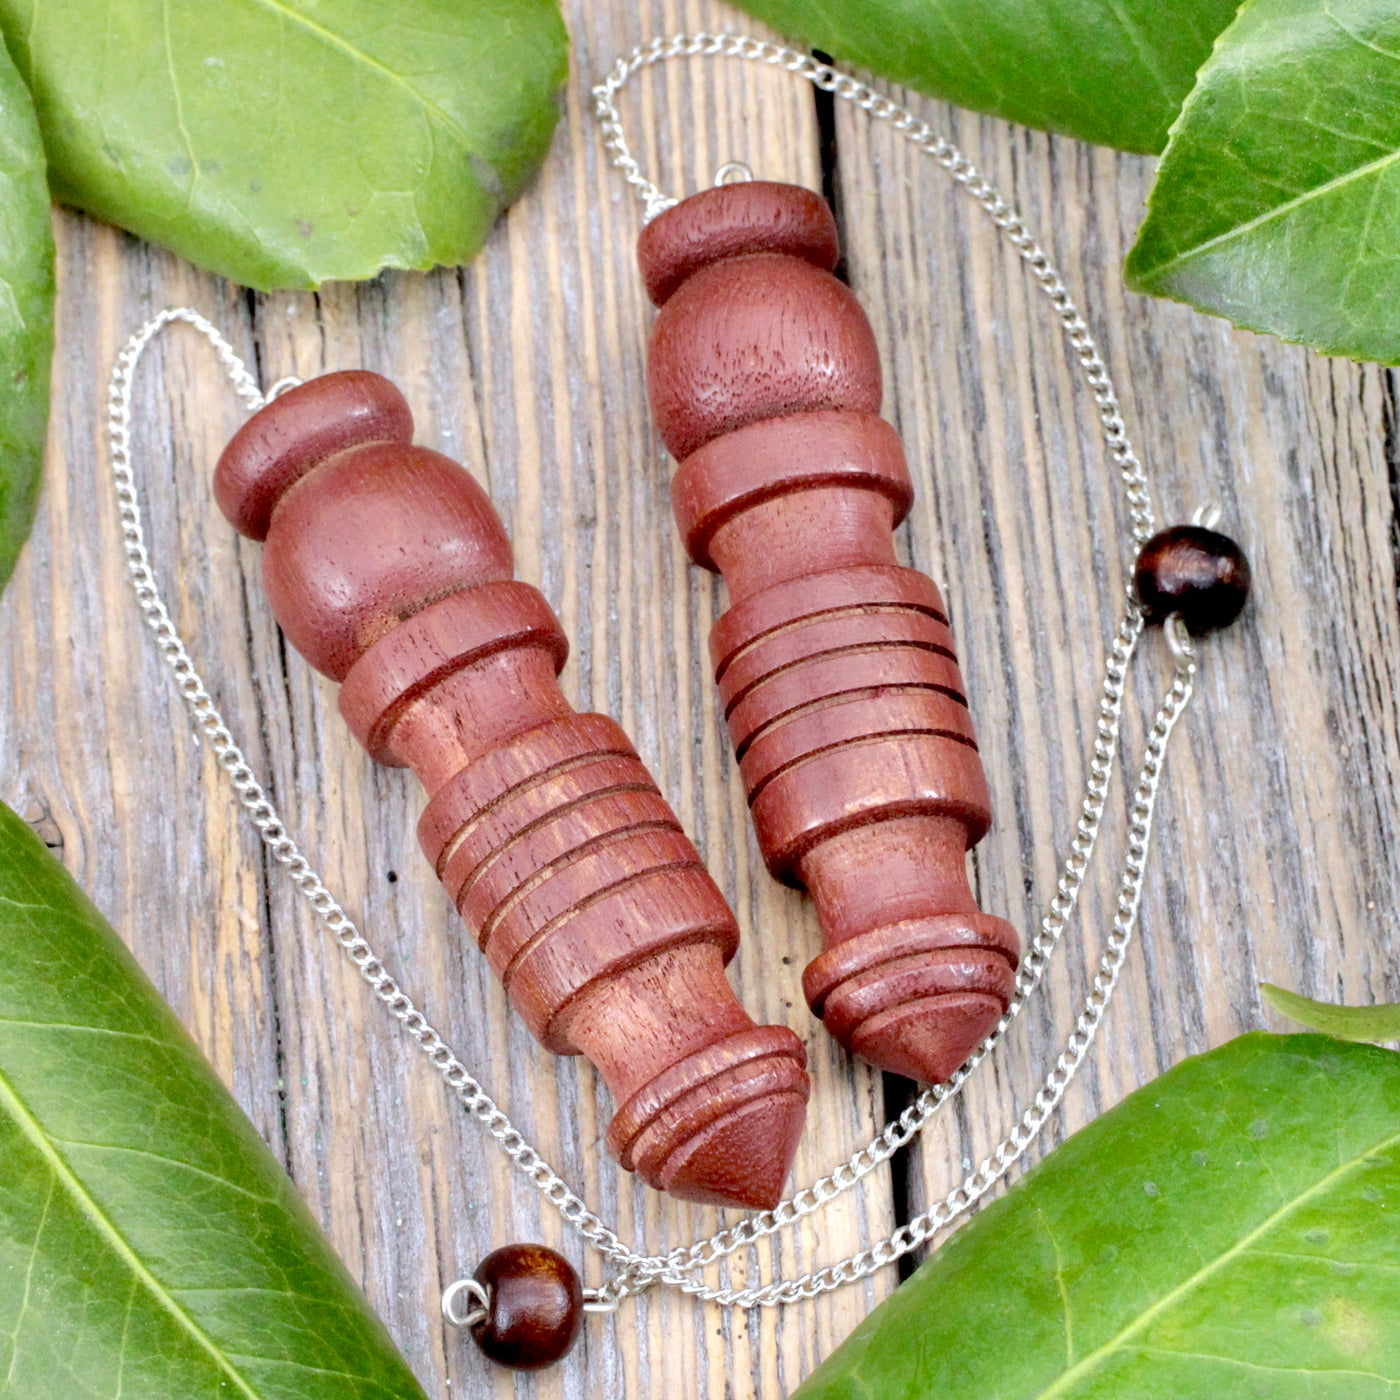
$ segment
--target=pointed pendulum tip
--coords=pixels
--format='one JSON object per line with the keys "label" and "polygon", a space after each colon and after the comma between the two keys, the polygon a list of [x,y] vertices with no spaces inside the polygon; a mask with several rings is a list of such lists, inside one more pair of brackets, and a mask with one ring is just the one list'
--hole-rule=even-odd
{"label": "pointed pendulum tip", "polygon": [[994,916],[979,913],[942,915],[878,928],[829,948],[806,968],[803,981],[809,1005],[841,1045],[880,1068],[930,1085],[945,1082],[966,1062],[997,1025],[1014,995],[1019,942],[1013,926]]}
{"label": "pointed pendulum tip", "polygon": [[779,1202],[794,1160],[810,1092],[804,1044],[789,1028],[771,1025],[750,1028],[722,1038],[684,1060],[647,1085],[620,1108],[608,1130],[608,1146],[621,1163],[657,1189],[693,1202],[746,1209],[768,1209]]}
{"label": "pointed pendulum tip", "polygon": [[694,1202],[756,1210],[769,1210],[779,1203],[794,1160],[805,1117],[806,1095],[783,1093],[748,1104],[714,1123],[665,1164],[664,1179],[656,1183],[671,1194]]}
{"label": "pointed pendulum tip", "polygon": [[851,1038],[850,1050],[886,1070],[927,1085],[947,1081],[969,1058],[995,1028],[1005,1009],[1005,1003],[996,996],[979,991],[938,995],[903,1004],[862,1024]]}

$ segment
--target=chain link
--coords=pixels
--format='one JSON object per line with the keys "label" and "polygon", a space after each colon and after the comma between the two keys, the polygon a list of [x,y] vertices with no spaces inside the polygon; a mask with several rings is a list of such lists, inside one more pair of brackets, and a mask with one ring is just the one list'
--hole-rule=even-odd
{"label": "chain link", "polygon": [[[1152,825],[1168,739],[1192,695],[1196,661],[1183,630],[1170,630],[1176,672],[1148,735],[1130,807],[1126,852],[1112,927],[1082,1011],[1063,1049],[1009,1135],[938,1204],[868,1249],[807,1273],[748,1289],[706,1284],[703,1270],[825,1207],[871,1173],[925,1128],[999,1043],[1038,986],[1073,914],[1097,844],[1117,756],[1128,673],[1145,623],[1131,596],[1110,648],[1099,701],[1094,745],[1077,826],[1050,905],[1018,971],[1014,998],[991,1035],[947,1083],[925,1090],[896,1120],[834,1171],[774,1208],[662,1256],[631,1248],[576,1194],[517,1128],[405,991],[296,845],[212,700],[161,598],[145,543],[131,448],[132,387],[136,367],[153,338],[172,323],[186,323],[209,340],[239,397],[253,411],[296,380],[280,380],[266,396],[233,348],[205,317],[185,307],[160,312],[132,335],[115,361],[108,404],[111,463],[128,571],[136,598],[198,733],[209,745],[264,844],[403,1032],[417,1045],[454,1096],[548,1203],[618,1272],[590,1294],[589,1311],[615,1307],[622,1298],[661,1283],[726,1306],[769,1306],[805,1299],[866,1277],[922,1245],[975,1206],[1022,1158],[1060,1102],[1095,1038],[1118,979],[1136,925]],[[957,150],[906,109],[852,77],[790,49],[743,36],[698,34],[654,41],[621,58],[593,93],[606,147],[652,218],[675,202],[648,181],[628,149],[614,98],[634,72],[671,58],[724,55],[784,68],[887,122],[937,161],[979,205],[1018,252],[1056,311],[1096,403],[1108,451],[1124,482],[1133,552],[1153,533],[1153,513],[1146,475],[1129,442],[1111,381],[1091,334],[1053,266],[1016,213]]]}
{"label": "chain link", "polygon": [[1145,472],[1130,443],[1112,382],[1093,336],[1054,265],[1017,212],[950,140],[940,135],[912,111],[850,75],[791,48],[743,35],[699,33],[658,38],[620,57],[592,93],[604,143],[613,163],[642,201],[647,222],[677,203],[646,177],[628,145],[615,98],[634,74],[663,62],[687,57],[729,57],[780,68],[868,112],[874,118],[885,123],[934,160],[979,207],[1024,261],[1036,283],[1053,306],[1094,398],[1106,446],[1123,482],[1130,515],[1134,552],[1154,534],[1153,511]]}

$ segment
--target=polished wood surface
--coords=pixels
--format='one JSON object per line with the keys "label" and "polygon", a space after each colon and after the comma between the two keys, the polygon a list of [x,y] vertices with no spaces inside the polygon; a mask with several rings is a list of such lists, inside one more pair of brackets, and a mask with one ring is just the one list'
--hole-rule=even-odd
{"label": "polished wood surface", "polygon": [[774,876],[812,892],[826,945],[802,976],[808,1004],[842,1045],[887,1071],[935,1084],[950,1077],[1003,1016],[1013,994],[1020,942],[1008,922],[981,912],[968,883],[966,855],[991,826],[991,805],[943,601],[930,578],[898,564],[891,537],[914,501],[899,434],[878,415],[882,384],[878,348],[859,301],[831,274],[839,255],[834,217],[813,193],[793,185],[750,181],[701,191],[661,214],[644,230],[637,247],[643,279],[659,309],[649,346],[648,393],[663,441],[680,463],[672,490],[676,519],[693,560],[722,574],[731,606],[710,632],[711,657],[761,849]]}
{"label": "polished wood surface", "polygon": [[[728,974],[755,1021],[786,1023],[806,1040],[813,1091],[793,1180],[806,1185],[863,1144],[910,1091],[843,1051],[807,1010],[799,979],[821,944],[812,899],[773,880],[758,853],[707,652],[723,586],[689,560],[670,511],[671,464],[649,418],[643,372],[651,310],[635,264],[640,208],[601,152],[584,91],[625,48],[661,33],[758,27],[722,4],[570,0],[577,80],[548,166],[471,269],[252,298],[152,247],[69,213],[59,213],[59,340],[48,470],[36,531],[0,604],[0,796],[30,821],[126,937],[282,1161],[432,1394],[564,1400],[782,1400],[898,1280],[897,1269],[790,1309],[724,1313],[667,1290],[588,1320],[562,1364],[527,1378],[498,1370],[437,1315],[441,1288],[514,1239],[549,1243],[595,1284],[602,1266],[461,1112],[262,852],[206,746],[197,743],[127,587],[101,426],[111,361],[129,331],[162,305],[192,303],[222,326],[264,379],[369,367],[402,386],[423,443],[467,465],[503,515],[521,579],[541,589],[573,643],[560,685],[574,707],[617,717],[738,915],[744,940]],[[1172,741],[1137,941],[1097,1044],[1028,1161],[1182,1057],[1271,1021],[1256,991],[1261,978],[1338,1000],[1400,1000],[1400,622],[1395,555],[1396,375],[1319,357],[1123,290],[1119,267],[1142,213],[1152,164],[913,99],[919,113],[955,139],[1042,235],[1101,341],[1165,526],[1213,497],[1254,568],[1253,599],[1238,623],[1201,641],[1200,693]],[[901,435],[917,496],[894,553],[941,582],[997,820],[971,858],[979,900],[1029,935],[1052,895],[1088,764],[1103,657],[1132,569],[1123,508],[1074,359],[1021,263],[931,161],[845,103],[823,116],[806,85],[779,71],[701,60],[656,68],[622,98],[645,166],[678,195],[708,187],[720,163],[743,158],[764,178],[822,189],[824,171],[837,198],[846,276],[871,320],[884,369],[883,414]],[[198,664],[297,837],[407,987],[543,1152],[627,1239],[666,1251],[736,1217],[662,1196],[616,1167],[601,1143],[612,1105],[588,1065],[544,1053],[514,1013],[418,849],[419,783],[371,761],[337,713],[337,689],[282,645],[260,580],[260,549],[231,530],[209,494],[214,460],[246,417],[204,342],[174,328],[144,363],[136,388],[136,461],[156,570]],[[1109,924],[1127,816],[1117,783],[1081,915],[1004,1046],[906,1156],[783,1237],[732,1257],[727,1279],[797,1274],[863,1247],[950,1190],[1023,1112],[1078,1012]],[[1130,685],[1124,752],[1135,754],[1171,666],[1155,638]]]}
{"label": "polished wood surface", "polygon": [[418,829],[423,850],[533,1036],[556,1055],[587,1055],[618,1105],[607,1144],[622,1165],[682,1199],[761,1210],[778,1204],[796,1151],[809,1088],[802,1041],[784,1026],[756,1026],[735,998],[722,970],[738,947],[738,927],[722,895],[621,728],[602,715],[576,715],[556,683],[569,649],[557,619],[536,589],[513,580],[514,562],[504,526],[481,487],[455,461],[412,443],[412,412],[390,380],[361,370],[318,376],[271,401],[238,431],[216,464],[212,489],[227,519],[264,543],[261,572],[274,614],[287,639],[318,670],[340,682],[339,709],[373,758],[415,771],[430,797]]}
{"label": "polished wood surface", "polygon": [[1252,579],[1248,560],[1237,543],[1228,537],[1203,526],[1188,524],[1169,527],[1148,540],[1139,555],[1134,568],[1133,590],[1150,622],[1161,623],[1175,614],[1192,634],[1201,635],[1233,624],[1247,604]]}
{"label": "polished wood surface", "polygon": [[575,1346],[584,1320],[582,1287],[577,1272],[560,1254],[541,1245],[515,1244],[491,1251],[472,1275],[484,1287],[488,1299],[484,1318],[469,1330],[484,1355],[497,1364],[526,1372],[554,1365]]}

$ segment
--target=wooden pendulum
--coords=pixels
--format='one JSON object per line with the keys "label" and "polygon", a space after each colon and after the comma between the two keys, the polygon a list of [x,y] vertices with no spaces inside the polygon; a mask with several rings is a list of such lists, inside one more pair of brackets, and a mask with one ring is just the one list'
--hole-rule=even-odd
{"label": "wooden pendulum", "polygon": [[621,728],[603,715],[574,713],[556,683],[568,646],[559,622],[538,590],[515,580],[509,538],[484,492],[460,464],[412,443],[411,412],[397,388],[375,373],[345,372],[319,377],[276,398],[245,424],[219,459],[214,486],[221,509],[243,534],[265,542],[261,569],[273,610],[288,639],[313,667],[340,682],[339,708],[356,736],[376,761],[413,768],[430,795],[418,827],[422,847],[533,1035],[554,1054],[584,1054],[596,1065],[619,1107],[606,1133],[609,1150],[650,1184],[687,1199],[748,1207],[775,1205],[792,1162],[809,1092],[802,1042],[787,1028],[755,1025],[738,1003],[723,971],[739,940],[733,914]]}
{"label": "wooden pendulum", "polygon": [[710,634],[711,657],[761,848],[775,877],[812,892],[826,948],[805,970],[804,991],[813,1010],[843,1045],[881,1067],[932,1083],[947,1078],[996,1024],[1013,993],[1020,944],[1010,924],[979,911],[968,884],[965,855],[991,824],[988,792],[942,601],[928,576],[897,564],[890,534],[912,505],[912,486],[898,433],[880,417],[881,369],[871,327],[855,296],[832,274],[839,254],[835,223],[824,201],[798,186],[753,181],[709,189],[670,208],[646,227],[638,243],[641,272],[658,313],[650,342],[648,381],[653,412],[665,444],[680,464],[673,483],[674,511],[692,560],[723,575],[731,605]]}

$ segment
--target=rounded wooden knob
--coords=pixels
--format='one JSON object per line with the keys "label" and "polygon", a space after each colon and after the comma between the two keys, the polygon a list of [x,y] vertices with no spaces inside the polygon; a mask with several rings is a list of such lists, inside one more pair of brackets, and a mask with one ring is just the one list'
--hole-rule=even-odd
{"label": "rounded wooden knob", "polygon": [[513,570],[509,540],[485,493],[457,463],[428,449],[397,444],[371,444],[331,460],[287,491],[277,509],[277,527],[269,535],[263,553],[263,577],[268,596],[293,645],[313,667],[341,681],[367,648],[435,600],[455,591],[509,579]]}
{"label": "rounded wooden knob", "polygon": [[868,320],[850,290],[831,274],[800,259],[773,253],[756,253],[706,265],[689,277],[661,308],[652,333],[647,378],[653,413],[666,447],[682,460],[711,440],[753,422],[795,412],[834,408],[876,414],[881,404],[882,386],[878,352]]}
{"label": "rounded wooden knob", "polygon": [[294,646],[316,667],[341,682],[340,709],[357,737],[377,761],[413,768],[431,795],[419,827],[423,848],[529,1029],[552,1052],[588,1056],[619,1104],[607,1141],[616,1156],[646,1181],[687,1199],[760,1208],[776,1204],[793,1159],[808,1092],[803,1045],[787,1028],[754,1026],[723,974],[739,940],[734,916],[624,733],[605,716],[575,714],[556,683],[568,649],[561,625],[538,590],[514,580],[506,531],[484,492],[458,463],[410,443],[412,423],[399,392],[375,375],[329,375],[283,395],[250,420],[224,453],[218,468],[219,500],[244,533],[265,538],[262,572],[274,612]]}
{"label": "rounded wooden knob", "polygon": [[413,421],[398,389],[378,375],[353,370],[319,377],[280,396],[246,423],[222,454],[215,473],[216,496],[229,518],[249,535],[266,540],[262,563],[264,584],[276,614],[293,645],[313,667],[341,681],[366,649],[404,620],[445,595],[480,583],[508,579],[513,572],[510,544],[500,520],[482,489],[460,465],[428,449],[409,446]]}
{"label": "rounded wooden knob", "polygon": [[839,256],[838,230],[831,209],[819,195],[798,186],[773,182],[752,181],[709,189],[678,203],[645,226],[638,240],[638,260],[648,295],[654,303],[661,306],[689,276],[711,262],[751,253],[772,252],[799,258],[828,273],[835,269]]}
{"label": "rounded wooden knob", "polygon": [[410,443],[414,427],[408,404],[393,383],[368,371],[345,371],[321,376],[285,392],[247,421],[223,451],[215,470],[213,490],[221,511],[242,534],[259,541],[265,539],[277,501],[296,480],[325,460],[350,447],[379,442]]}

